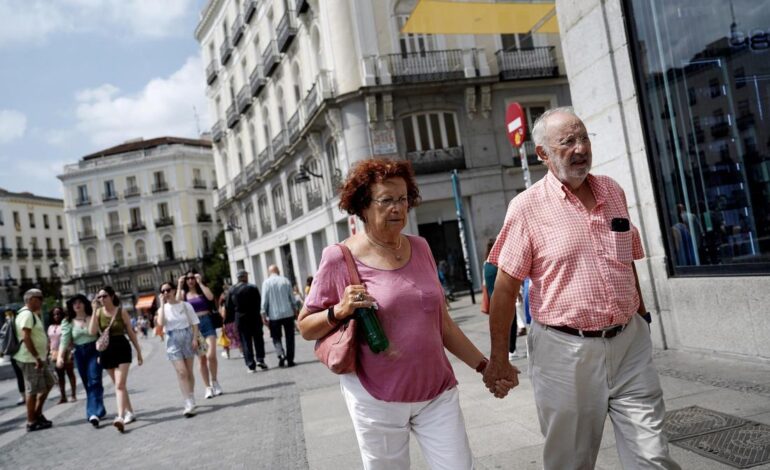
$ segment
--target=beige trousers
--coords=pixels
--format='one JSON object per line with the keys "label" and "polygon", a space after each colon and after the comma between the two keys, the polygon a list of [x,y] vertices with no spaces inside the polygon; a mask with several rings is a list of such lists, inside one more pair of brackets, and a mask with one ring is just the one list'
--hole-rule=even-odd
{"label": "beige trousers", "polygon": [[577,337],[548,328],[534,321],[529,334],[529,373],[533,386],[541,430],[545,438],[543,458],[545,470],[594,469],[606,418],[609,413],[615,433],[617,450],[624,469],[680,469],[669,455],[667,441],[662,432],[665,410],[659,378],[652,362],[652,348],[648,324],[638,315],[634,315],[623,332],[611,339]]}

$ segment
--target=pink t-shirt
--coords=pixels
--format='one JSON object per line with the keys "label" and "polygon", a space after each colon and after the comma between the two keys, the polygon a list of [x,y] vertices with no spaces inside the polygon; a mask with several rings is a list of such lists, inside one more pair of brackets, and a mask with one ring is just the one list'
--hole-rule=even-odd
{"label": "pink t-shirt", "polygon": [[[372,353],[364,339],[359,343],[357,375],[364,388],[376,399],[391,402],[416,402],[430,400],[457,384],[452,368],[445,353],[442,338],[442,306],[444,295],[438,281],[436,266],[426,241],[422,237],[406,236],[412,247],[411,257],[405,266],[394,270],[385,270],[368,267],[356,259],[356,265],[362,282],[379,307],[377,314],[390,345],[387,350],[378,354]],[[310,312],[323,312],[339,302],[346,286],[352,283],[340,247],[333,245],[324,249],[320,264],[305,304]]]}

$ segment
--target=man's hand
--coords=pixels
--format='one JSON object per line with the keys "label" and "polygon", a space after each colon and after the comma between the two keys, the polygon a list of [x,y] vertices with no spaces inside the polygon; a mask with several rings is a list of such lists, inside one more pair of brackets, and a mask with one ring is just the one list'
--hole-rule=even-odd
{"label": "man's hand", "polygon": [[262,319],[262,321],[264,325],[269,327],[270,323],[268,316],[263,316]]}
{"label": "man's hand", "polygon": [[509,390],[519,385],[518,378],[519,370],[508,362],[507,358],[500,359],[492,357],[483,374],[483,379],[488,390],[498,398],[504,398],[507,394]]}
{"label": "man's hand", "polygon": [[35,365],[35,369],[42,369],[45,365],[44,361],[39,357],[36,357],[35,360],[36,361]]}

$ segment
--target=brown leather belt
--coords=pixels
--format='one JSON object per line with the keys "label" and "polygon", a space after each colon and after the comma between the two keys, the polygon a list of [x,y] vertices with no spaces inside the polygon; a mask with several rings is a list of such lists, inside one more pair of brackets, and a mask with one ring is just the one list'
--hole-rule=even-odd
{"label": "brown leather belt", "polygon": [[546,325],[546,328],[553,329],[570,335],[589,338],[607,338],[607,339],[615,337],[623,331],[627,325],[620,325],[602,330],[582,330],[573,328],[566,326],[554,326]]}

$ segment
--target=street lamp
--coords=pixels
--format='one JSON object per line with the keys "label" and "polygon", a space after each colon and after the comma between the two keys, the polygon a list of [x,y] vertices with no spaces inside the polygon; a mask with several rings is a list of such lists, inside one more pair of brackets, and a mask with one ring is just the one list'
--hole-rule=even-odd
{"label": "street lamp", "polygon": [[308,168],[304,165],[300,165],[298,172],[294,179],[295,183],[305,183],[310,181],[311,179],[310,177],[322,178],[322,174],[317,174],[313,172]]}

